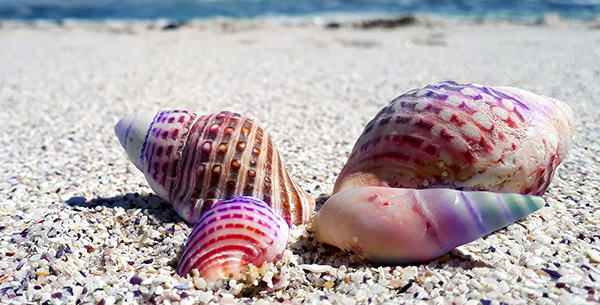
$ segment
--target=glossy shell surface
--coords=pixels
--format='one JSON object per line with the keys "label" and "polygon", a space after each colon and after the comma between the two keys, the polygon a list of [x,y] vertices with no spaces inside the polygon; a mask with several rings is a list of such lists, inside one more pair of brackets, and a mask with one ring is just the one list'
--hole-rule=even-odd
{"label": "glossy shell surface", "polygon": [[251,119],[232,112],[222,112],[217,114],[202,116],[183,110],[170,110],[154,113],[146,113],[127,115],[120,120],[115,128],[115,132],[131,160],[144,174],[150,186],[160,197],[170,202],[179,215],[191,224],[197,222],[203,213],[219,200],[232,198],[236,196],[251,196],[261,199],[270,206],[290,224],[300,224],[308,221],[314,210],[314,200],[294,182],[284,167],[280,156],[266,132]]}
{"label": "glossy shell surface", "polygon": [[208,280],[215,280],[221,278],[236,277],[245,266],[251,263],[259,267],[265,262],[276,261],[278,256],[285,250],[289,235],[289,227],[283,218],[277,214],[265,203],[255,198],[249,197],[237,197],[230,200],[219,201],[212,208],[202,215],[201,219],[194,227],[179,261],[178,270],[178,275],[187,276],[193,268],[197,270],[200,276]]}
{"label": "glossy shell surface", "polygon": [[363,254],[373,262],[387,264],[401,264],[425,262],[434,259],[458,246],[475,240],[516,221],[543,207],[545,202],[541,197],[516,194],[508,194],[477,191],[462,191],[446,189],[425,189],[421,190],[380,187],[361,187],[343,191],[331,197],[313,217],[313,226],[318,240],[358,254]]}
{"label": "glossy shell surface", "polygon": [[556,168],[565,157],[573,131],[573,113],[565,103],[519,89],[507,87],[486,87],[472,84],[464,85],[450,82],[441,83],[410,91],[398,97],[380,111],[366,127],[356,143],[347,163],[336,180],[334,193],[361,186],[381,186],[403,188],[448,188],[468,190],[477,190],[542,195],[551,181]]}

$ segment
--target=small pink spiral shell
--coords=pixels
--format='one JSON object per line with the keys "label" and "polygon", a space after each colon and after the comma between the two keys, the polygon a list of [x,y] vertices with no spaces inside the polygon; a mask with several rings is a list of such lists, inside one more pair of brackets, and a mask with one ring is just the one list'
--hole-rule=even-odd
{"label": "small pink spiral shell", "polygon": [[193,269],[197,269],[201,277],[210,280],[237,276],[244,267],[251,263],[259,267],[265,262],[277,261],[277,256],[285,250],[289,235],[289,228],[286,222],[265,203],[258,199],[250,197],[237,197],[230,200],[219,201],[209,210],[204,213],[199,221],[194,227],[179,261],[178,274],[185,277]]}

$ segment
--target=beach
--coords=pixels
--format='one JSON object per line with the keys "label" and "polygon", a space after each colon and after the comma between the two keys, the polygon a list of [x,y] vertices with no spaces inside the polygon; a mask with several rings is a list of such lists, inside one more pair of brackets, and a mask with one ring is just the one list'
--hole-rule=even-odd
{"label": "beach", "polygon": [[[136,23],[66,24],[2,24],[0,31],[0,160],[0,303],[7,304],[299,304],[576,304],[600,302],[600,141],[600,29],[595,22],[547,22],[543,24],[521,24],[502,22],[455,22],[421,19],[389,28],[378,26],[365,28],[351,23],[261,21],[226,21],[181,25]],[[228,110],[253,118],[271,137],[293,179],[317,201],[317,210],[332,193],[334,182],[366,124],[390,101],[406,91],[446,80],[490,86],[513,86],[566,102],[575,113],[575,131],[569,152],[543,197],[548,205],[520,221],[456,249],[429,263],[404,266],[379,266],[316,241],[309,224],[292,227],[289,244],[280,262],[247,271],[245,280],[206,281],[177,275],[177,262],[192,227],[150,189],[143,175],[128,159],[112,129],[124,114],[182,108],[204,115]]]}

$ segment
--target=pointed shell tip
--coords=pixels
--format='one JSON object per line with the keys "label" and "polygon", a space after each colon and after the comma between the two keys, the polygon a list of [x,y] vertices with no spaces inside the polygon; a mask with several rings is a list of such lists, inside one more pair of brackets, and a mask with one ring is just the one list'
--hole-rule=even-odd
{"label": "pointed shell tip", "polygon": [[114,131],[118,138],[121,145],[125,150],[126,148],[126,141],[127,135],[131,127],[132,123],[135,118],[135,114],[128,114],[124,116],[123,116],[115,126]]}

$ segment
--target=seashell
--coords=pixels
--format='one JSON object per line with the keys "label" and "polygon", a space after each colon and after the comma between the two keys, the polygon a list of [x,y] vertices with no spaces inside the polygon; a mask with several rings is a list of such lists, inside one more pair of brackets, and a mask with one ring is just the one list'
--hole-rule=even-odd
{"label": "seashell", "polygon": [[209,210],[204,213],[194,227],[179,261],[178,274],[184,277],[194,269],[198,271],[200,276],[208,280],[216,280],[220,278],[236,277],[244,267],[250,263],[260,267],[264,262],[269,262],[277,260],[277,256],[282,254],[286,248],[289,235],[289,228],[285,220],[271,209],[264,201],[251,197],[236,197],[230,200],[219,201]]}
{"label": "seashell", "polygon": [[374,186],[349,189],[332,196],[313,217],[313,226],[318,240],[358,254],[364,255],[373,262],[385,264],[399,264],[426,262],[440,256],[459,245],[470,242],[514,222],[543,207],[545,203],[541,197],[536,196],[478,191],[462,191],[447,189],[401,189]]}
{"label": "seashell", "polygon": [[514,88],[504,87],[487,87],[471,84],[463,85],[452,82],[442,82],[422,89],[416,89],[401,95],[380,111],[366,127],[356,143],[347,163],[339,174],[334,187],[334,194],[313,217],[313,229],[318,240],[365,256],[376,263],[415,263],[429,261],[462,244],[470,242],[516,221],[541,208],[545,200],[536,196],[544,193],[552,179],[555,169],[565,157],[573,131],[573,113],[567,105],[559,101]]}
{"label": "seashell", "polygon": [[467,190],[479,190],[540,195],[544,193],[552,179],[555,169],[565,157],[573,131],[573,112],[565,103],[519,89],[507,87],[487,87],[471,84],[464,85],[452,82],[441,83],[410,91],[396,98],[370,121],[355,145],[347,163],[336,180],[334,193],[347,189],[364,186],[380,186],[404,188],[453,188]]}
{"label": "seashell", "polygon": [[131,160],[144,174],[149,184],[158,196],[170,202],[178,214],[188,222],[195,223],[203,213],[219,200],[232,198],[238,196],[251,196],[261,199],[270,206],[290,224],[300,224],[308,221],[314,209],[314,200],[293,181],[283,166],[280,156],[267,133],[250,119],[231,112],[222,112],[217,114],[202,116],[183,110],[169,110],[156,113],[131,114],[124,116],[115,127],[115,132]]}

